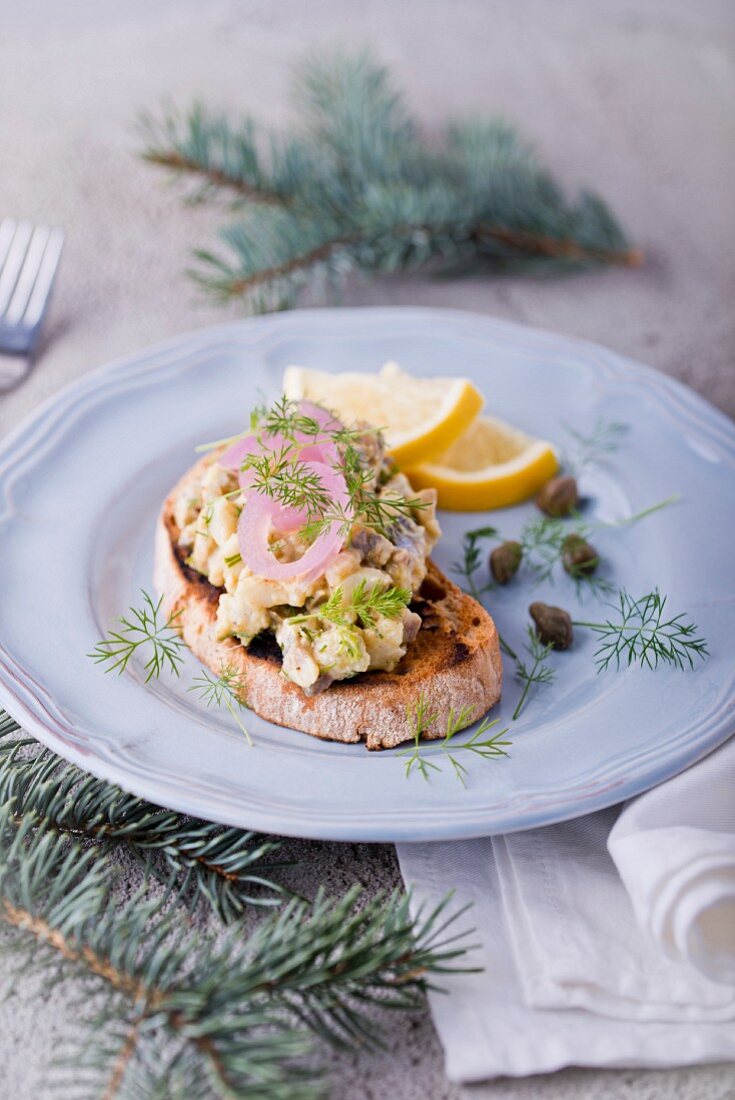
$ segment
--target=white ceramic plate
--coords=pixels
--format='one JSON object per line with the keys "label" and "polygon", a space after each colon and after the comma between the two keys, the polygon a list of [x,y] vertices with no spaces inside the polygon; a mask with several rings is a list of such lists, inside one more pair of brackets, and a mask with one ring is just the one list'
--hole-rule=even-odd
{"label": "white ceramic plate", "polygon": [[[48,402],[0,445],[0,703],[41,741],[85,769],[165,806],[216,821],[278,833],[339,840],[400,841],[465,837],[522,829],[579,815],[625,799],[669,777],[717,746],[733,732],[735,661],[733,558],[735,503],[735,430],[728,420],[688,390],[652,371],[589,344],[468,314],[399,309],[298,312],[250,320],[188,335],[92,373]],[[509,722],[520,690],[506,661],[506,687],[498,714],[513,743],[507,761],[470,760],[467,790],[461,787],[447,766],[427,784],[417,774],[407,779],[396,751],[368,754],[363,747],[328,744],[247,716],[255,746],[251,749],[227,714],[207,710],[186,689],[198,665],[190,658],[182,676],[145,685],[139,666],[120,677],[105,674],[84,655],[151,582],[153,528],[161,500],[193,459],[194,444],[239,431],[259,392],[276,395],[284,367],[293,362],[328,369],[375,370],[389,357],[416,374],[468,374],[485,392],[490,410],[561,447],[568,443],[561,422],[586,430],[601,416],[631,425],[625,444],[604,466],[590,469],[583,486],[595,518],[616,519],[678,492],[682,502],[629,529],[607,531],[595,540],[612,564],[610,578],[639,596],[656,585],[671,596],[672,609],[692,615],[710,644],[711,656],[693,672],[629,670],[596,674],[593,635],[580,630],[573,650],[555,656],[557,682],[537,690],[518,723]],[[527,604],[535,597],[575,608],[574,587],[563,577],[554,588],[515,584],[492,596],[490,608],[511,645],[522,646]],[[435,557],[445,571],[458,556],[462,532],[491,521],[513,536],[534,507],[529,505],[488,515],[443,513],[444,536]],[[600,617],[601,605],[588,598],[581,617]]]}

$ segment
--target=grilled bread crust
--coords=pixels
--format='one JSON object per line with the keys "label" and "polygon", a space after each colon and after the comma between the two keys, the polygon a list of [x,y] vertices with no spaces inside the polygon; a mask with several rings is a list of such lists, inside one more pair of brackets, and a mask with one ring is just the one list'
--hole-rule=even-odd
{"label": "grilled bread crust", "polygon": [[354,743],[364,740],[369,750],[395,747],[413,737],[412,710],[423,693],[436,719],[422,735],[427,740],[443,737],[450,711],[456,716],[463,707],[470,716],[466,726],[483,715],[501,698],[502,666],[497,630],[489,613],[453,583],[429,560],[427,577],[412,607],[423,619],[419,633],[394,671],[364,672],[348,680],[335,682],[321,694],[310,697],[281,674],[281,653],[273,637],[263,633],[246,648],[235,639],[216,639],[216,611],[222,591],[186,564],[184,552],[178,547],[179,530],[174,520],[174,501],[196,476],[199,463],[181,481],[163,505],[156,532],[154,582],[168,612],[176,615],[176,625],[192,652],[218,676],[226,666],[235,670],[247,705],[264,720],[327,740]]}

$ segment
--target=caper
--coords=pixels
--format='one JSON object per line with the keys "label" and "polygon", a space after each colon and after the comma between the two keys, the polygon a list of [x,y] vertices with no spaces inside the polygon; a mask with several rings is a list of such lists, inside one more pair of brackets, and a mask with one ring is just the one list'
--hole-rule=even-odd
{"label": "caper", "polygon": [[543,486],[536,499],[536,503],[540,510],[552,517],[562,517],[567,516],[574,511],[577,506],[579,499],[577,484],[573,477],[566,475],[562,475],[553,478]]}
{"label": "caper", "polygon": [[505,585],[515,576],[521,563],[523,553],[521,544],[513,539],[504,542],[493,550],[489,557],[489,567],[493,577],[498,584]]}
{"label": "caper", "polygon": [[594,573],[599,563],[599,556],[594,547],[578,534],[569,534],[562,544],[562,560],[565,571],[571,576],[590,575]]}
{"label": "caper", "polygon": [[536,625],[536,632],[539,639],[544,645],[549,645],[558,650],[568,649],[573,640],[573,630],[571,617],[564,609],[546,604],[542,602],[535,602],[529,606],[529,612]]}

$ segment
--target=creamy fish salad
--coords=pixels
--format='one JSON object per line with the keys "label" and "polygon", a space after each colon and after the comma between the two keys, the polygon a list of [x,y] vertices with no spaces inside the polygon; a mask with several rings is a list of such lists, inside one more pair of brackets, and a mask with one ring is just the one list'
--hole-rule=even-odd
{"label": "creamy fish salad", "polygon": [[[246,647],[264,631],[273,636],[281,651],[283,675],[311,696],[333,684],[370,670],[393,670],[416,637],[422,620],[409,606],[426,576],[428,556],[441,533],[436,517],[436,490],[417,492],[386,456],[382,435],[362,425],[349,431],[318,407],[288,406],[293,422],[278,420],[279,433],[257,425],[254,434],[214,453],[175,501],[174,518],[178,531],[178,546],[187,564],[220,591],[217,613],[218,639],[235,638]],[[331,519],[326,497],[343,502]],[[305,506],[310,485],[321,508]]]}

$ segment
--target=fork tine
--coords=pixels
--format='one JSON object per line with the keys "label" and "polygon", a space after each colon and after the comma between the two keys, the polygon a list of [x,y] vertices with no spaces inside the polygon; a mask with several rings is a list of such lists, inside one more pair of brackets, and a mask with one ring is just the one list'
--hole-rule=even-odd
{"label": "fork tine", "polygon": [[14,219],[6,216],[0,224],[0,269],[1,271],[16,229],[16,223]]}
{"label": "fork tine", "polygon": [[26,221],[17,225],[0,276],[0,318],[4,314],[13,292],[19,273],[21,269],[32,232],[32,225]]}
{"label": "fork tine", "polygon": [[50,233],[33,288],[22,321],[27,328],[34,328],[42,318],[51,289],[61,253],[64,237],[62,230],[55,229]]}
{"label": "fork tine", "polygon": [[40,269],[45,249],[50,236],[50,229],[45,226],[37,226],[33,232],[16,285],[6,311],[4,319],[5,323],[11,325],[18,324],[22,318],[30,297]]}

